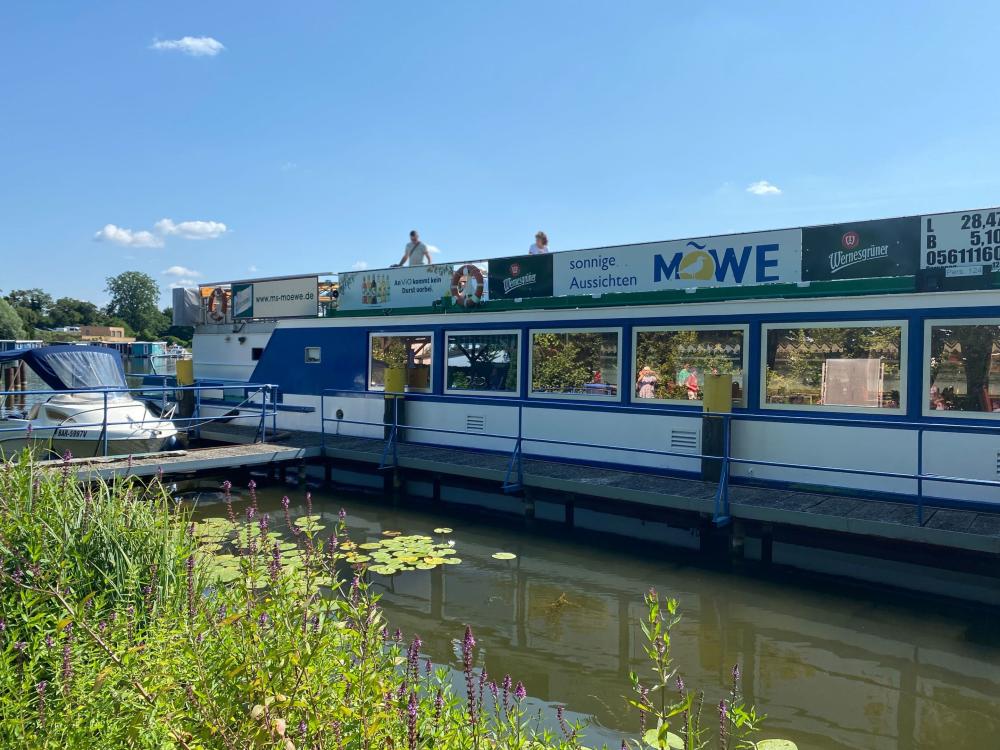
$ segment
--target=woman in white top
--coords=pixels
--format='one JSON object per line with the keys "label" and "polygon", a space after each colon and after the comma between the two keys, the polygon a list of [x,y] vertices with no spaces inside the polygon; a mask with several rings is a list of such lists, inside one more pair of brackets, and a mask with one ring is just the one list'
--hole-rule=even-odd
{"label": "woman in white top", "polygon": [[548,245],[548,240],[547,235],[542,231],[536,232],[535,243],[530,246],[529,250],[529,254],[533,255],[538,254],[545,254],[549,252]]}

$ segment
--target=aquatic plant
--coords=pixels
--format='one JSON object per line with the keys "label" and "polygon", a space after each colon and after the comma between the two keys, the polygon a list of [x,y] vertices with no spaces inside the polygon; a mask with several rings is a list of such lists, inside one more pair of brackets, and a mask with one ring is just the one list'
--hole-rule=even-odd
{"label": "aquatic plant", "polygon": [[671,654],[671,631],[681,620],[676,599],[662,598],[653,588],[645,594],[646,616],[640,624],[646,643],[642,646],[649,660],[654,679],[651,685],[645,685],[634,671],[629,676],[635,697],[628,702],[639,712],[640,738],[632,741],[624,740],[621,748],[672,750],[700,750],[711,746],[720,750],[796,750],[794,743],[781,739],[755,739],[765,716],[746,704],[742,696],[740,665],[733,666],[731,687],[728,695],[722,697],[717,704],[718,728],[715,732],[704,719],[705,693],[688,688],[673,661]]}

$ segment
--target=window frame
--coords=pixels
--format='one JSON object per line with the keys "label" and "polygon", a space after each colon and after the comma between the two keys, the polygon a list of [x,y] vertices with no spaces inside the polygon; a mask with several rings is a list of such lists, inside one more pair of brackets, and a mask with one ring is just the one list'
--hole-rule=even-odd
{"label": "window frame", "polygon": [[[758,396],[760,410],[823,412],[845,413],[871,415],[905,415],[907,410],[907,392],[909,381],[908,321],[904,319],[876,320],[807,321],[796,321],[765,323],[761,323],[760,358]],[[896,327],[900,328],[899,371],[899,406],[895,408],[880,408],[834,405],[783,404],[769,403],[767,399],[766,379],[767,367],[767,347],[768,333],[773,330],[820,328],[879,328],[881,327]]]}
{"label": "window frame", "polygon": [[736,324],[674,325],[650,326],[634,326],[632,329],[630,401],[634,404],[645,405],[659,404],[699,406],[703,405],[703,399],[692,400],[684,399],[638,398],[635,394],[635,386],[640,368],[636,361],[637,341],[639,333],[656,332],[714,330],[741,330],[743,335],[742,353],[741,357],[742,363],[741,369],[743,377],[742,399],[732,402],[733,408],[745,408],[747,403],[747,396],[749,375],[748,368],[748,359],[750,343],[750,325],[746,323]]}
{"label": "window frame", "polygon": [[369,331],[367,342],[366,392],[385,392],[385,386],[372,386],[372,342],[374,337],[415,337],[420,336],[428,338],[432,349],[430,359],[429,387],[425,388],[414,388],[408,385],[404,385],[404,392],[410,393],[427,394],[433,393],[436,362],[436,356],[434,350],[434,332],[426,330],[418,331]]}
{"label": "window frame", "polygon": [[990,325],[1000,326],[1000,317],[979,318],[968,317],[966,318],[928,318],[923,320],[923,360],[921,370],[921,415],[925,417],[932,417],[936,419],[961,419],[996,420],[1000,419],[1000,412],[973,412],[929,409],[930,371],[931,330],[933,326]]}
{"label": "window frame", "polygon": [[[304,364],[322,364],[322,346],[304,346]],[[310,359],[309,354],[312,349],[317,353],[317,359]]]}
{"label": "window frame", "polygon": [[622,367],[622,347],[623,331],[622,327],[613,327],[557,328],[529,328],[527,332],[528,336],[528,363],[527,394],[528,398],[563,400],[569,400],[583,402],[603,402],[620,403],[622,399],[622,392],[623,384],[619,382],[616,395],[587,395],[564,393],[545,393],[533,391],[532,382],[534,353],[533,340],[535,334],[561,334],[614,333],[617,337],[617,370],[621,381]]}
{"label": "window frame", "polygon": [[[444,330],[443,362],[444,374],[444,393],[450,395],[466,395],[511,398],[520,398],[523,361],[521,348],[522,342],[522,331],[518,329],[504,329],[490,330]],[[516,386],[515,391],[501,391],[466,389],[453,389],[448,386],[449,336],[485,336],[487,335],[516,335],[516,342],[517,357]]]}

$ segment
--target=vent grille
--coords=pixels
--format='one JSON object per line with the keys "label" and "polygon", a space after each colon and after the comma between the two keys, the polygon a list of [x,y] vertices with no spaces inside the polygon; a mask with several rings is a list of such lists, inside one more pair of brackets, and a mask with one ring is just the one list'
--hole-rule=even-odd
{"label": "vent grille", "polygon": [[997,454],[996,465],[996,470],[998,475],[1000,475],[1000,452],[999,450]]}
{"label": "vent grille", "polygon": [[[674,450],[689,450],[693,452],[697,452],[698,442],[698,430],[675,429],[671,429],[670,434],[670,448]],[[997,460],[1000,461],[1000,456]]]}
{"label": "vent grille", "polygon": [[467,415],[466,420],[466,432],[485,433],[486,429],[485,420],[485,416],[481,415]]}

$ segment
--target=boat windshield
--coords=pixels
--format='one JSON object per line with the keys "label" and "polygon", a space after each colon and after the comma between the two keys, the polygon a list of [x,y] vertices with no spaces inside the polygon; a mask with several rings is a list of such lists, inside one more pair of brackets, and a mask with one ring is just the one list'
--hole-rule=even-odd
{"label": "boat windshield", "polygon": [[0,353],[0,365],[20,359],[43,381],[55,391],[128,388],[120,355],[116,350],[103,347],[87,346],[57,345],[30,349],[21,349]]}
{"label": "boat windshield", "polygon": [[115,352],[71,351],[64,351],[45,355],[45,362],[66,390],[100,388],[123,388],[127,386],[120,363],[116,359],[119,355]]}

